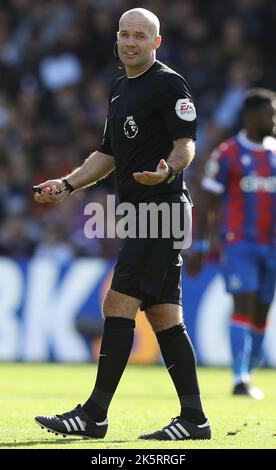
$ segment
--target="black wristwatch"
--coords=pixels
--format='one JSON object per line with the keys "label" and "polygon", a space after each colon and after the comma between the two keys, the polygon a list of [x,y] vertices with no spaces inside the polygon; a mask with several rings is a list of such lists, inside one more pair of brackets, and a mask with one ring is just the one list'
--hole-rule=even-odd
{"label": "black wristwatch", "polygon": [[66,180],[68,179],[62,178],[62,180],[61,180],[64,185],[65,185],[65,189],[69,191],[69,193],[71,193],[76,189]]}
{"label": "black wristwatch", "polygon": [[177,178],[178,174],[168,163],[169,172],[167,177],[165,181],[166,181],[167,184],[169,184],[173,182]]}

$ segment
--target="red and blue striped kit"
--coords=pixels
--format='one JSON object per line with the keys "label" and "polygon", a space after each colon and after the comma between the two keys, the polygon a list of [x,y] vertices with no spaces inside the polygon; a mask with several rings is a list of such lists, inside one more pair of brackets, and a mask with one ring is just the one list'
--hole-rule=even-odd
{"label": "red and blue striped kit", "polygon": [[267,138],[262,145],[251,141],[246,136],[243,130],[238,135],[222,143],[212,154],[206,166],[206,174],[202,182],[203,189],[222,195],[224,199],[222,233],[225,240],[229,243],[240,241],[248,241],[272,246],[276,246],[276,141],[272,138]]}

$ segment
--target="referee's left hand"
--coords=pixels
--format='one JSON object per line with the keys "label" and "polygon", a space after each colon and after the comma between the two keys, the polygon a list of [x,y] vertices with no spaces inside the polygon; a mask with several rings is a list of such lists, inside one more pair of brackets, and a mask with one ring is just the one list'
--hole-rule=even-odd
{"label": "referee's left hand", "polygon": [[148,185],[154,185],[162,183],[167,178],[169,170],[168,166],[165,160],[161,159],[157,167],[155,172],[146,171],[133,173],[133,176],[135,180],[141,184]]}

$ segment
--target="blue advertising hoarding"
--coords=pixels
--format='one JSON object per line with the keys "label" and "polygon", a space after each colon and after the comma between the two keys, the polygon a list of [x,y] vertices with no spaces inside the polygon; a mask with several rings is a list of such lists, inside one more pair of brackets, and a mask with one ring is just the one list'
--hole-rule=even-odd
{"label": "blue advertising hoarding", "polygon": [[[18,262],[2,256],[0,264],[0,361],[46,361],[69,362],[88,362],[96,358],[100,342],[100,335],[103,322],[101,314],[101,306],[104,295],[108,288],[112,275],[113,263],[99,258],[78,258],[69,264],[63,265],[46,258],[34,258],[26,261]],[[228,335],[228,321],[232,308],[231,298],[225,291],[218,264],[209,264],[196,279],[188,278],[183,270],[183,289],[184,319],[196,350],[198,362],[204,365],[230,365],[230,351]],[[148,363],[160,361],[159,351],[155,338],[146,322],[144,315],[140,313],[138,317],[135,339],[131,362]],[[276,367],[276,301],[274,301],[270,314],[270,321],[264,346],[267,365]]]}

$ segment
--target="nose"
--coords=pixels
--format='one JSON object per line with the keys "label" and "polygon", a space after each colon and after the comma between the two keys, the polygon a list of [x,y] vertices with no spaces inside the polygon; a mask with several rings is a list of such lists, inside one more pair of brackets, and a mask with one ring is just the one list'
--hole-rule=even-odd
{"label": "nose", "polygon": [[134,47],[136,45],[135,40],[135,38],[131,36],[130,36],[126,38],[125,45],[128,47]]}

